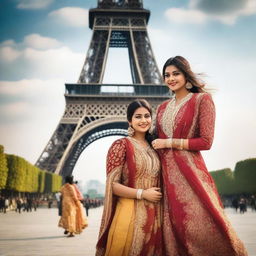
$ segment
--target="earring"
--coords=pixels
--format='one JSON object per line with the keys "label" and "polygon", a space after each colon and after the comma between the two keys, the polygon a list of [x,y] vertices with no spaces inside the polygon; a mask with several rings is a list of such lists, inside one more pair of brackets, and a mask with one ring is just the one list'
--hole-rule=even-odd
{"label": "earring", "polygon": [[185,86],[187,90],[188,89],[192,89],[193,86],[192,85],[190,82],[187,82]]}
{"label": "earring", "polygon": [[129,126],[127,131],[128,135],[128,136],[132,137],[134,135],[135,131],[132,127],[133,126]]}

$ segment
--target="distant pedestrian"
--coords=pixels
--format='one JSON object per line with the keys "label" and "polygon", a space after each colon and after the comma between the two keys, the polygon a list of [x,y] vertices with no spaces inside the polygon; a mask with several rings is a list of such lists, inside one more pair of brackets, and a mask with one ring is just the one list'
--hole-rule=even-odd
{"label": "distant pedestrian", "polygon": [[256,211],[256,204],[255,197],[253,194],[251,197],[251,202],[250,203],[252,211]]}
{"label": "distant pedestrian", "polygon": [[81,203],[79,199],[78,198],[77,193],[74,186],[73,185],[73,176],[67,176],[65,179],[65,183],[62,187],[60,191],[62,196],[62,214],[58,225],[63,228],[65,229],[64,234],[68,234],[68,237],[72,237],[75,235],[73,234],[78,234],[82,232],[84,228],[88,225],[86,220],[83,216],[82,212],[83,208]]}
{"label": "distant pedestrian", "polygon": [[32,198],[28,197],[27,200],[27,212],[32,212],[32,205],[33,201],[32,203]]}
{"label": "distant pedestrian", "polygon": [[52,208],[53,200],[52,199],[48,199],[48,208]]}
{"label": "distant pedestrian", "polygon": [[5,198],[4,203],[4,213],[6,213],[8,208],[9,208],[9,199],[7,198]]}
{"label": "distant pedestrian", "polygon": [[243,214],[246,212],[246,207],[247,209],[246,204],[246,202],[245,198],[242,197],[239,202],[239,205],[240,213]]}
{"label": "distant pedestrian", "polygon": [[237,212],[239,205],[238,199],[236,198],[235,197],[232,201],[232,206],[236,211]]}
{"label": "distant pedestrian", "polygon": [[85,200],[84,201],[84,206],[86,211],[86,215],[88,218],[89,214],[90,204],[90,200],[88,196],[87,196]]}
{"label": "distant pedestrian", "polygon": [[58,211],[58,215],[61,216],[62,208],[62,197],[60,192],[57,192],[55,195],[57,203]]}
{"label": "distant pedestrian", "polygon": [[16,200],[16,212],[21,213],[22,203],[21,198],[18,197]]}
{"label": "distant pedestrian", "polygon": [[0,196],[0,212],[4,212],[5,205],[5,201],[3,196]]}

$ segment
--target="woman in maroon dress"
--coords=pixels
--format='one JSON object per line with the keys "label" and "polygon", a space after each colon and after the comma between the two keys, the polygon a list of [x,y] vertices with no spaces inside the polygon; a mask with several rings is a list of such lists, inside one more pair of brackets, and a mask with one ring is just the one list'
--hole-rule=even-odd
{"label": "woman in maroon dress", "polygon": [[210,150],[212,143],[214,134],[215,112],[215,108],[210,94],[205,92],[203,88],[204,84],[196,76],[192,71],[187,60],[180,56],[168,59],[163,68],[164,81],[173,93],[174,97],[164,102],[158,107],[156,121],[156,129],[158,138],[151,143],[155,149],[159,149],[160,158],[162,165],[164,193],[164,217],[163,230],[165,245],[166,255],[175,256],[243,256],[248,255],[242,243],[237,236],[226,216],[213,180],[208,172],[200,152],[202,150]]}

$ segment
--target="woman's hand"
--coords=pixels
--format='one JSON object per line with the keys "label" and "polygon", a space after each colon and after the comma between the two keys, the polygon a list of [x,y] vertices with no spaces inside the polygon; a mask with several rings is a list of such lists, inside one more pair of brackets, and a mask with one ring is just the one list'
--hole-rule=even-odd
{"label": "woman's hand", "polygon": [[156,149],[162,149],[166,147],[166,139],[156,139],[151,142],[153,143],[151,143],[153,148]]}
{"label": "woman's hand", "polygon": [[160,192],[160,188],[156,187],[154,187],[144,190],[143,191],[142,195],[143,199],[145,199],[152,202],[158,202],[162,197],[162,193]]}

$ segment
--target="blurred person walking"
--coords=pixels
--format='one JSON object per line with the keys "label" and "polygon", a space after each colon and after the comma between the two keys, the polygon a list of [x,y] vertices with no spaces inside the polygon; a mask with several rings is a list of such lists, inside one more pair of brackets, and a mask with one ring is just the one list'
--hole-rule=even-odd
{"label": "blurred person walking", "polygon": [[68,237],[72,237],[76,234],[80,234],[87,225],[87,220],[84,218],[81,210],[82,206],[80,201],[78,198],[77,193],[73,184],[73,176],[67,176],[65,179],[65,183],[62,187],[60,191],[62,196],[62,215],[59,221],[59,222],[58,226],[64,228],[64,234],[68,234]]}

